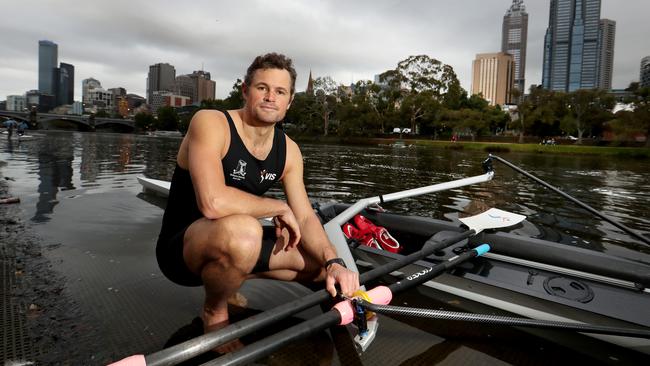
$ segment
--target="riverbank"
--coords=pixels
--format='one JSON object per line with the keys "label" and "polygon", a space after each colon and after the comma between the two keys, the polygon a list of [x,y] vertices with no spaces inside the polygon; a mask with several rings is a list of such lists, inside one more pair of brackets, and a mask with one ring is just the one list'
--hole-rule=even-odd
{"label": "riverbank", "polygon": [[[0,204],[0,295],[2,299],[0,318],[2,326],[2,344],[0,344],[0,359],[7,364],[24,365],[39,364],[69,364],[68,360],[79,359],[81,350],[78,343],[80,333],[86,338],[92,331],[81,326],[84,318],[73,301],[67,295],[65,289],[65,280],[53,270],[53,264],[44,256],[44,251],[52,250],[56,244],[43,248],[40,240],[30,228],[30,224],[24,221],[20,202]],[[0,161],[0,198],[11,197],[10,182],[12,177],[4,177],[2,170],[5,163]]]}
{"label": "riverbank", "polygon": [[299,142],[320,143],[338,143],[360,145],[391,145],[403,140],[405,146],[425,146],[453,150],[482,151],[488,153],[499,153],[518,152],[542,154],[594,155],[611,156],[638,159],[650,159],[650,148],[642,147],[593,146],[569,144],[551,145],[545,145],[529,143],[485,142],[457,141],[458,142],[410,138],[406,139],[392,138],[365,138],[357,137],[343,138],[336,136],[317,136],[313,137],[298,136],[294,139]]}

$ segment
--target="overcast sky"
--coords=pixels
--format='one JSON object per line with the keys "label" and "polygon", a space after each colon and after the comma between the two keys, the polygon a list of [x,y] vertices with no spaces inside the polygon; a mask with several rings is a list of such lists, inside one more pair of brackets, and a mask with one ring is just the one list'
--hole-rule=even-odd
{"label": "overcast sky", "polygon": [[[113,0],[109,1],[47,0],[3,1],[0,11],[0,98],[38,88],[38,40],[48,39],[58,44],[59,61],[75,65],[75,100],[81,100],[81,80],[90,77],[98,79],[104,88],[123,87],[129,92],[145,96],[148,66],[160,62],[173,64],[178,75],[202,69],[210,72],[217,85],[217,99],[227,96],[236,79],[241,78],[254,56],[271,51],[284,53],[293,58],[298,74],[297,91],[304,90],[310,68],[315,76],[330,76],[344,85],[361,80],[372,80],[374,75],[396,67],[397,63],[411,55],[425,54],[453,67],[465,89],[471,89],[471,63],[477,53],[500,51],[502,18],[513,0],[345,0],[319,1],[305,0],[175,1]],[[617,20],[613,88],[623,88],[639,78],[640,59],[650,54],[650,0],[602,0],[601,18]],[[540,84],[544,33],[548,24],[549,0],[524,0],[529,17],[526,85]]]}

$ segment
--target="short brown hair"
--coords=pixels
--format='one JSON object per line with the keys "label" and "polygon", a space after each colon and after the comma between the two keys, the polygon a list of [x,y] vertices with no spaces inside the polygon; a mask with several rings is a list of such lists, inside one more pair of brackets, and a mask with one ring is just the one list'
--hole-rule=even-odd
{"label": "short brown hair", "polygon": [[264,55],[257,56],[248,68],[245,76],[244,83],[249,86],[251,85],[253,76],[256,70],[263,69],[275,69],[286,70],[289,72],[291,79],[291,95],[293,95],[295,91],[295,83],[297,75],[292,63],[292,60],[283,54],[273,53],[268,53]]}

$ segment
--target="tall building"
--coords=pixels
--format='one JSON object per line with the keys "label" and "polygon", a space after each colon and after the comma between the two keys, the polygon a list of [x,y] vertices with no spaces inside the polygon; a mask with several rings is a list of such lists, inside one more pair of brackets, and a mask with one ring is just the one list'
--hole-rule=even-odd
{"label": "tall building", "polygon": [[549,25],[546,32],[544,43],[544,55],[542,85],[547,89],[561,91],[574,91],[580,89],[591,89],[596,87],[598,78],[599,36],[599,27],[601,0],[550,0]]}
{"label": "tall building", "polygon": [[156,91],[164,91],[173,92],[175,88],[175,84],[176,72],[174,66],[166,63],[159,63],[150,66],[147,81],[147,101],[150,105],[152,101],[153,93]]}
{"label": "tall building", "polygon": [[39,40],[39,68],[38,91],[47,94],[54,95],[56,87],[54,83],[54,69],[57,68],[58,60],[58,45],[48,40]]}
{"label": "tall building", "polygon": [[90,105],[90,92],[94,89],[101,89],[101,83],[97,80],[93,78],[89,78],[82,80],[82,103]]}
{"label": "tall building", "polygon": [[511,93],[514,86],[515,64],[513,56],[507,53],[501,52],[497,53],[491,53],[477,54],[476,58],[473,63],[472,94],[482,94],[483,98],[489,101],[490,105],[499,105],[510,104],[512,101]]}
{"label": "tall building", "polygon": [[642,59],[640,66],[640,87],[645,87],[650,88],[650,56],[647,56]]}
{"label": "tall building", "polygon": [[82,81],[82,100],[85,108],[95,111],[101,110],[110,111],[112,110],[114,98],[113,97],[113,93],[104,89],[99,81],[93,78],[89,78]]}
{"label": "tall building", "polygon": [[616,22],[608,19],[601,19],[599,23],[599,56],[597,88],[607,90],[612,90],[612,80],[614,56],[614,51],[616,28]]}
{"label": "tall building", "polygon": [[216,82],[211,79],[211,74],[202,70],[194,71],[190,76],[195,80],[196,86],[196,99],[191,99],[195,103],[199,103],[205,100],[214,100],[216,91]]}
{"label": "tall building", "polygon": [[176,77],[175,83],[175,87],[174,92],[178,95],[185,96],[190,98],[193,103],[197,100],[197,92],[195,82],[189,75],[180,75]]}
{"label": "tall building", "polygon": [[21,95],[8,95],[6,101],[6,110],[9,111],[18,111],[22,112],[26,107],[26,100],[25,96]]}
{"label": "tall building", "polygon": [[61,62],[59,69],[59,83],[57,97],[58,105],[63,105],[72,104],[74,101],[74,67],[73,65]]}
{"label": "tall building", "polygon": [[522,94],[526,92],[525,85],[526,52],[527,44],[528,14],[523,4],[523,0],[514,0],[511,6],[507,11],[503,19],[502,32],[502,44],[501,51],[512,55],[514,59],[515,64],[514,85]]}
{"label": "tall building", "polygon": [[215,100],[215,89],[216,83],[210,79],[211,77],[210,73],[202,70],[195,71],[191,74],[177,76],[176,78],[175,92],[179,95],[190,97],[192,103],[196,105],[200,104],[204,100]]}

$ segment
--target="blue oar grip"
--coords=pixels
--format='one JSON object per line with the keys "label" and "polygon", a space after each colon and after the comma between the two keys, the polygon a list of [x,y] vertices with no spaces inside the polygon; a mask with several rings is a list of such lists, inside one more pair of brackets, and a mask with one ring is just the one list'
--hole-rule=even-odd
{"label": "blue oar grip", "polygon": [[490,245],[488,244],[481,244],[481,245],[473,249],[477,252],[477,256],[480,256],[486,253],[490,250]]}

